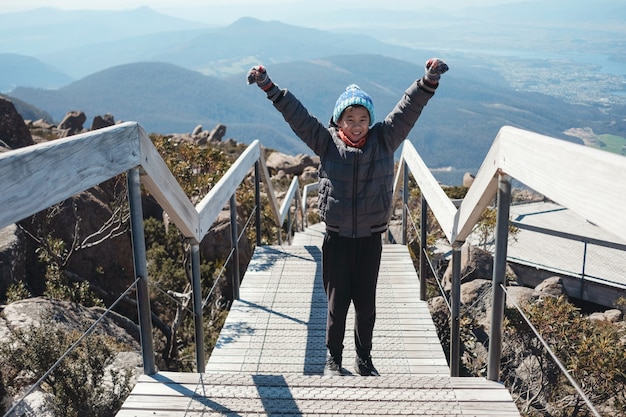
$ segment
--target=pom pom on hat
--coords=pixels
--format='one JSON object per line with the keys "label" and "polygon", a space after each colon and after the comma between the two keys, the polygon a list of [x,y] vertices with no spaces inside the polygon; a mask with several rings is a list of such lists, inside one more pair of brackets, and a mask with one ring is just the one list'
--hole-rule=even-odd
{"label": "pom pom on hat", "polygon": [[372,100],[370,96],[362,90],[361,90],[359,86],[355,84],[351,84],[346,89],[339,97],[336,102],[333,113],[333,119],[334,123],[338,123],[342,113],[348,106],[359,105],[364,107],[368,110],[370,118],[370,127],[373,123],[374,119],[374,109]]}

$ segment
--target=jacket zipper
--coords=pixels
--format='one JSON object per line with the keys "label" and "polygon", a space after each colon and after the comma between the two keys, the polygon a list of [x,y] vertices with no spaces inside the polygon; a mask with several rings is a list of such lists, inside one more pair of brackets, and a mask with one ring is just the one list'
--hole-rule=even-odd
{"label": "jacket zipper", "polygon": [[354,159],[353,180],[353,200],[352,211],[353,221],[352,237],[356,239],[357,217],[357,195],[358,173],[359,150],[353,154],[355,155]]}

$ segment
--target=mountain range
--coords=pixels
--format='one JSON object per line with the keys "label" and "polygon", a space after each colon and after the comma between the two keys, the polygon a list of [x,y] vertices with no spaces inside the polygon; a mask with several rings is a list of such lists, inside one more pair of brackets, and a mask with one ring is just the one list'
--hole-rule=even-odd
{"label": "mountain range", "polygon": [[[25,106],[38,107],[57,123],[70,110],[84,110],[89,118],[109,112],[118,120],[136,120],[150,132],[188,132],[200,124],[208,130],[218,123],[227,125],[227,135],[245,143],[259,138],[265,146],[289,153],[310,152],[291,131],[260,90],[245,84],[245,73],[251,65],[263,63],[276,83],[291,90],[323,122],[328,121],[336,98],[349,83],[357,83],[373,97],[378,121],[392,109],[406,87],[423,73],[423,64],[430,56],[444,56],[452,69],[444,77],[440,88],[409,137],[429,166],[476,171],[501,126],[507,124],[568,140],[581,141],[564,134],[567,129],[587,127],[597,133],[626,136],[623,118],[626,108],[620,100],[598,100],[592,93],[610,93],[621,88],[618,75],[599,77],[592,62],[573,66],[586,74],[582,77],[574,71],[563,71],[563,60],[532,61],[513,56],[468,49],[480,39],[487,39],[496,19],[511,12],[500,7],[472,11],[456,22],[473,20],[482,12],[484,28],[465,26],[473,38],[449,50],[439,41],[429,43],[423,34],[444,17],[434,17],[421,28],[408,28],[410,16],[394,14],[396,25],[384,32],[382,24],[372,25],[371,34],[384,33],[390,38],[401,35],[403,41],[392,43],[367,34],[350,32],[348,27],[338,30],[323,30],[245,17],[221,28],[167,17],[145,8],[124,12],[63,12],[53,9],[0,16],[0,80],[0,90]],[[570,28],[581,21],[578,17],[560,29],[562,33],[578,33],[577,54],[585,56],[587,48],[622,63],[623,27],[612,24],[626,16],[622,3],[605,0],[612,8],[611,18],[605,21],[605,43],[585,34],[596,33],[601,16],[590,20],[586,28]],[[548,25],[542,34],[556,30],[557,25],[545,23],[555,17],[541,15],[523,27]],[[441,38],[455,38],[461,30],[448,22]],[[530,36],[518,39],[518,45],[526,45],[539,34],[534,30]],[[568,16],[575,16],[581,2],[572,0]],[[29,43],[27,34],[41,36],[39,44]],[[493,41],[494,46],[513,35],[504,33]],[[560,42],[574,41],[554,38],[552,47],[563,46]],[[124,30],[130,20],[136,23],[130,32]],[[51,31],[43,28],[46,14]],[[17,20],[33,22],[29,25],[16,25]],[[420,38],[425,45],[408,45]],[[89,36],[78,33],[90,26]],[[325,23],[332,26],[332,13]],[[521,73],[530,67],[533,73]]]}

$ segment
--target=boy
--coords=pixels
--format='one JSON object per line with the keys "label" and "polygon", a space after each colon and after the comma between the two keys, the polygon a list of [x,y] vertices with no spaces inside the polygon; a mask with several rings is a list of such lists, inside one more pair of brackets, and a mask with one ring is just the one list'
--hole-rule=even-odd
{"label": "boy", "polygon": [[320,216],[327,226],[322,248],[322,266],[323,280],[328,302],[326,341],[328,352],[324,375],[342,376],[342,356],[347,312],[352,301],[355,309],[354,333],[356,354],[355,371],[361,376],[379,376],[371,358],[372,340],[376,311],[375,305],[377,281],[382,249],[381,235],[386,229],[391,214],[394,171],[394,153],[406,137],[437,88],[440,76],[449,69],[443,60],[432,58],[426,62],[425,75],[413,83],[383,122],[374,123],[374,109],[371,97],[353,83],[338,97],[328,128],[312,116],[293,94],[273,83],[262,66],[255,66],[247,74],[248,84],[256,83],[267,95],[298,137],[320,157],[318,201]]}

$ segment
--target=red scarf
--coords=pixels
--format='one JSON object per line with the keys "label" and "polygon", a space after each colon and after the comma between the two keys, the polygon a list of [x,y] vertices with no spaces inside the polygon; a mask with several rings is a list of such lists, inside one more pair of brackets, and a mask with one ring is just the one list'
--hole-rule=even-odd
{"label": "red scarf", "polygon": [[354,142],[350,139],[347,136],[343,131],[343,130],[339,129],[339,135],[343,142],[347,145],[353,147],[360,148],[364,146],[367,140],[367,135],[362,138],[357,142]]}

